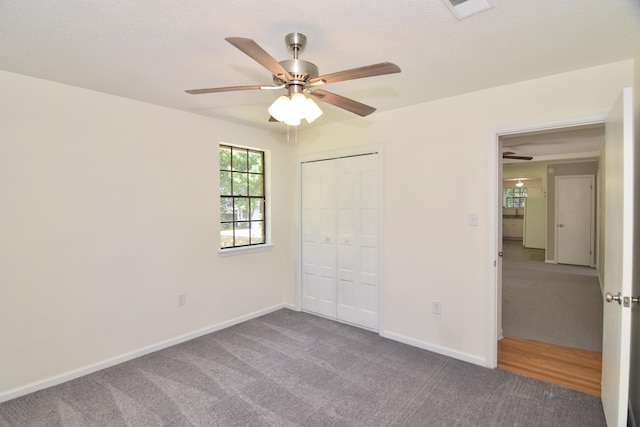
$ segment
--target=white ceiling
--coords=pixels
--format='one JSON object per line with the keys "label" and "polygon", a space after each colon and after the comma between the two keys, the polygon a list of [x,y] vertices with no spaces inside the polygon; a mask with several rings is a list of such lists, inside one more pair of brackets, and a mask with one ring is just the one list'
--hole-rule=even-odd
{"label": "white ceiling", "polygon": [[[511,152],[518,156],[528,156],[533,157],[532,161],[553,162],[571,160],[590,160],[598,158],[605,139],[605,127],[603,123],[529,132],[502,136],[500,138],[503,145],[503,152]],[[530,161],[524,160],[513,160],[505,159],[502,163],[525,163]]]}
{"label": "white ceiling", "polygon": [[[276,96],[272,91],[251,91],[196,95],[185,95],[184,89],[240,85],[271,84],[271,74],[223,39],[229,36],[251,37],[277,60],[290,59],[283,38],[289,32],[300,32],[308,36],[307,48],[300,57],[316,64],[323,74],[385,61],[395,62],[403,73],[331,84],[322,88],[384,110],[393,109],[472,91],[631,58],[640,38],[640,3],[636,0],[494,0],[495,8],[459,21],[441,0],[326,0],[322,2],[246,0],[184,0],[180,2],[165,0],[60,0],[56,1],[2,0],[0,4],[0,69],[14,72],[245,124],[283,131],[284,125],[268,123],[266,109]],[[320,104],[325,113],[314,125],[351,118],[352,114],[326,104]]]}

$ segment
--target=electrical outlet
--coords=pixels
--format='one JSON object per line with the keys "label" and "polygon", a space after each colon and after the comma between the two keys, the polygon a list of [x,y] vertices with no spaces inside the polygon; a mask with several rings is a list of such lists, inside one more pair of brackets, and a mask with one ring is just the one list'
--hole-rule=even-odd
{"label": "electrical outlet", "polygon": [[182,306],[186,305],[186,295],[185,293],[181,293],[180,295],[179,293],[177,297],[178,301],[178,306]]}
{"label": "electrical outlet", "polygon": [[432,301],[432,308],[433,314],[440,315],[442,307],[441,306],[441,302],[439,301]]}

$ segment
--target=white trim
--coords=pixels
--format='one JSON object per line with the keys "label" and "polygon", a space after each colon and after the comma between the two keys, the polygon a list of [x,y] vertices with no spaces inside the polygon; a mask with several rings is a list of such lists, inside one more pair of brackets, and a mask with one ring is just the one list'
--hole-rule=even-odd
{"label": "white trim", "polygon": [[502,216],[499,208],[502,204],[502,199],[499,193],[502,185],[501,178],[501,164],[499,158],[502,152],[498,134],[493,133],[489,135],[491,142],[488,146],[487,155],[487,188],[496,190],[496,198],[488,203],[486,208],[487,228],[487,266],[486,279],[487,283],[486,298],[487,313],[485,326],[486,332],[485,354],[486,366],[492,368],[497,368],[497,341],[502,338],[502,328],[501,319],[499,275],[501,271],[501,261],[498,257],[498,253],[501,249],[502,227]]}
{"label": "white trim", "polygon": [[488,144],[488,151],[489,155],[487,169],[487,214],[492,216],[487,216],[487,270],[486,274],[487,280],[487,307],[486,332],[487,340],[485,357],[487,362],[486,366],[495,368],[497,364],[498,331],[503,326],[496,323],[500,317],[497,310],[501,309],[498,303],[498,277],[502,272],[497,270],[494,260],[496,260],[499,244],[498,240],[501,236],[501,232],[498,228],[499,219],[498,212],[494,211],[500,202],[500,196],[499,191],[501,183],[498,182],[498,167],[502,167],[499,145],[501,136],[545,130],[551,130],[604,123],[606,116],[599,114],[581,118],[559,121],[525,125],[517,127],[494,129],[489,132]]}
{"label": "white trim", "polygon": [[126,353],[88,365],[57,375],[52,376],[39,381],[34,382],[0,393],[0,403],[60,384],[128,361],[199,337],[270,313],[285,308],[295,308],[288,304],[280,304],[222,322],[166,340]]}
{"label": "white trim", "polygon": [[273,249],[274,245],[272,244],[258,244],[260,245],[255,245],[239,247],[230,247],[226,249],[219,249],[218,253],[220,257],[224,257],[240,255],[249,253],[253,253],[269,251]]}
{"label": "white trim", "polygon": [[409,345],[429,351],[481,366],[486,367],[493,368],[488,360],[468,353],[456,351],[456,350],[422,341],[389,331],[380,331],[380,336]]}

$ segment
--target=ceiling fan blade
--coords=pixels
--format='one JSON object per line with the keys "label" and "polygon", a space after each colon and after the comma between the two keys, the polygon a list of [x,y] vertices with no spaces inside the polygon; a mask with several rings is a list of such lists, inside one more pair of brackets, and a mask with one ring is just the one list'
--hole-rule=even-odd
{"label": "ceiling fan blade", "polygon": [[252,90],[256,90],[263,89],[265,86],[257,85],[252,85],[248,86],[237,86],[214,88],[197,89],[184,91],[189,94],[201,94],[212,93],[233,91]]}
{"label": "ceiling fan blade", "polygon": [[504,155],[503,153],[503,159],[507,159],[526,160],[532,160],[533,158],[534,157],[526,156],[522,156],[510,155],[505,153]]}
{"label": "ceiling fan blade", "polygon": [[401,72],[401,69],[395,64],[388,62],[375,64],[361,67],[328,74],[310,79],[309,82],[312,86],[314,83],[319,84],[332,83],[342,81],[362,78],[383,75],[397,73]]}
{"label": "ceiling fan blade", "polygon": [[320,89],[309,93],[309,95],[319,100],[336,106],[361,116],[364,117],[376,111],[376,108],[371,107],[348,98],[329,92]]}
{"label": "ceiling fan blade", "polygon": [[288,71],[284,69],[282,65],[257,44],[254,40],[246,38],[236,37],[227,37],[225,40],[259,63],[274,75],[281,77],[286,81],[293,80],[293,78]]}

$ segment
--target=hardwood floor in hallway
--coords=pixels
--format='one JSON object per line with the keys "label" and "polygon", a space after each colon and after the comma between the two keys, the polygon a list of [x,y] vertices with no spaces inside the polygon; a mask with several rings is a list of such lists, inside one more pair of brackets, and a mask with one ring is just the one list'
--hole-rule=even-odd
{"label": "hardwood floor in hallway", "polygon": [[522,375],[587,393],[600,397],[602,356],[600,352],[596,352],[566,347],[511,337],[506,337],[498,342],[498,368]]}

